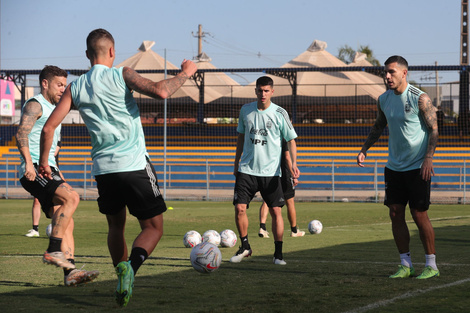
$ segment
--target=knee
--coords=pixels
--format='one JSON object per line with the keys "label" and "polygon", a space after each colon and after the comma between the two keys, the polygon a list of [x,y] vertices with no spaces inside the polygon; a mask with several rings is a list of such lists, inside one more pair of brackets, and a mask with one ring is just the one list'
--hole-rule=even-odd
{"label": "knee", "polygon": [[235,208],[235,212],[237,216],[241,216],[246,214],[246,206],[240,205],[236,205]]}
{"label": "knee", "polygon": [[405,206],[396,204],[392,205],[388,205],[390,218],[404,217],[405,215]]}
{"label": "knee", "polygon": [[64,199],[64,204],[65,204],[74,212],[78,206],[80,201],[80,197],[78,193],[76,191],[72,190]]}

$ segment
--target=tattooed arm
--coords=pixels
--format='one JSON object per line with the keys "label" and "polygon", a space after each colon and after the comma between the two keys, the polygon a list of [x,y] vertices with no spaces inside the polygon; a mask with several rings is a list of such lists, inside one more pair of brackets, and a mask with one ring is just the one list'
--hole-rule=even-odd
{"label": "tattooed arm", "polygon": [[143,77],[134,70],[128,67],[124,67],[123,72],[123,76],[128,88],[153,98],[162,99],[167,98],[176,92],[186,81],[190,77],[197,71],[197,66],[192,61],[184,60],[181,66],[182,71],[174,77],[157,82],[151,80]]}
{"label": "tattooed arm", "polygon": [[363,163],[367,155],[367,151],[380,137],[383,131],[387,124],[386,118],[383,112],[380,107],[380,103],[377,104],[378,110],[377,117],[375,122],[369,133],[368,137],[365,142],[361,149],[361,150],[357,156],[357,163],[360,167],[364,167]]}
{"label": "tattooed arm", "polygon": [[421,169],[421,173],[423,180],[430,180],[434,173],[433,165],[432,160],[436,147],[438,139],[438,133],[436,108],[432,104],[431,100],[427,94],[423,93],[420,97],[418,103],[420,113],[429,132],[429,139],[427,143],[427,148],[425,156]]}
{"label": "tattooed arm", "polygon": [[25,173],[24,175],[28,180],[33,181],[35,180],[36,174],[33,163],[30,153],[29,146],[29,141],[28,137],[35,123],[42,115],[42,107],[36,100],[31,100],[25,104],[21,117],[20,123],[17,132],[15,136],[16,138],[18,150],[25,161]]}

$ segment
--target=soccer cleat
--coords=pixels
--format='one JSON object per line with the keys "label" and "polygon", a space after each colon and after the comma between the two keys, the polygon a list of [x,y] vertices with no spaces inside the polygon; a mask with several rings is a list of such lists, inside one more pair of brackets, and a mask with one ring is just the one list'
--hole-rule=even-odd
{"label": "soccer cleat", "polygon": [[46,251],[43,256],[43,263],[49,264],[68,269],[75,269],[75,265],[70,262],[66,259],[64,255],[61,251],[53,252],[50,253]]}
{"label": "soccer cleat", "polygon": [[64,282],[65,286],[74,286],[92,281],[93,280],[99,275],[99,271],[88,271],[80,269],[73,269],[68,275],[64,276]]}
{"label": "soccer cleat", "polygon": [[273,264],[278,265],[286,265],[286,262],[282,259],[278,259],[274,257],[273,260]]}
{"label": "soccer cleat", "polygon": [[115,296],[116,301],[119,306],[123,307],[127,306],[128,303],[132,295],[133,286],[134,282],[134,272],[130,262],[121,261],[116,267],[115,270],[118,277],[118,284],[116,289]]}
{"label": "soccer cleat", "polygon": [[39,232],[33,229],[30,229],[25,236],[28,237],[32,238],[33,237],[38,237],[40,236]]}
{"label": "soccer cleat", "polygon": [[240,263],[243,259],[244,257],[248,257],[252,255],[252,250],[250,249],[244,249],[244,248],[240,246],[239,250],[237,252],[234,256],[231,257],[230,262],[233,263]]}
{"label": "soccer cleat", "polygon": [[398,265],[399,269],[395,274],[389,276],[389,278],[405,278],[410,277],[415,275],[415,271],[413,267],[407,267],[403,265],[399,264],[401,265]]}
{"label": "soccer cleat", "polygon": [[268,231],[261,228],[260,227],[259,234],[258,233],[259,237],[264,238],[269,238],[269,233]]}
{"label": "soccer cleat", "polygon": [[290,236],[293,237],[302,237],[306,234],[305,233],[304,231],[297,230],[297,232],[295,233],[291,231],[291,232]]}
{"label": "soccer cleat", "polygon": [[439,270],[435,270],[430,266],[426,266],[422,273],[418,276],[417,275],[416,279],[426,279],[434,277],[438,277],[440,276],[440,272]]}

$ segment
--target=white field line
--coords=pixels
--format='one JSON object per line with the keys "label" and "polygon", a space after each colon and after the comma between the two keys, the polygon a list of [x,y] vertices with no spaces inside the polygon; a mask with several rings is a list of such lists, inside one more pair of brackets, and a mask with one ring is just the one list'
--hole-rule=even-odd
{"label": "white field line", "polygon": [[[461,219],[470,218],[470,215],[466,216],[456,216],[450,217],[432,218],[430,219],[432,223],[434,221],[449,220],[456,219],[454,220]],[[328,226],[328,229],[337,228],[343,228],[356,227],[357,229],[358,224],[354,225],[342,225],[332,226]],[[376,226],[387,225],[391,225],[391,222],[384,222],[380,223],[366,224],[368,226]],[[408,220],[407,223],[414,223],[414,221],[412,220]]]}
{"label": "white field line", "polygon": [[358,308],[348,311],[343,313],[358,313],[365,312],[369,310],[375,309],[389,305],[396,301],[397,301],[423,294],[436,290],[447,288],[460,285],[465,283],[470,282],[470,277],[462,280],[457,281],[447,284],[439,286],[430,287],[430,288],[407,292],[403,294],[387,300],[383,300]]}

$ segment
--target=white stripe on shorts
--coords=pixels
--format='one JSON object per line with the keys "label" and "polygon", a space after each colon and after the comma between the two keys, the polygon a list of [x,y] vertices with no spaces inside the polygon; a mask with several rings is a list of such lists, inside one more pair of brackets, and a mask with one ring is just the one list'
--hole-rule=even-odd
{"label": "white stripe on shorts", "polygon": [[147,163],[146,166],[146,170],[149,177],[153,192],[155,196],[156,197],[160,196],[160,191],[156,182],[157,180],[157,179],[154,173],[150,164],[151,163]]}

